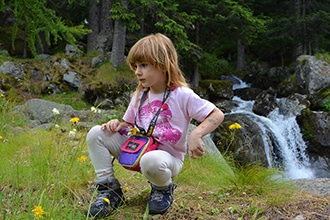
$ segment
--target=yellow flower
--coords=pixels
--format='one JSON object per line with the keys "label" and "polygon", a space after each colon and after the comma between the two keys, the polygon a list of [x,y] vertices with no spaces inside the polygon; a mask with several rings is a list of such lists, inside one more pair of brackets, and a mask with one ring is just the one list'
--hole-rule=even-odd
{"label": "yellow flower", "polygon": [[127,185],[125,188],[125,192],[127,192],[129,188],[128,187]]}
{"label": "yellow flower", "polygon": [[44,209],[43,211],[42,206],[34,206],[34,209],[31,211],[33,212],[35,217],[37,218],[42,217],[43,213],[44,215]]}
{"label": "yellow flower", "polygon": [[4,97],[4,94],[0,93],[0,98]]}
{"label": "yellow flower", "polygon": [[75,118],[71,118],[70,121],[71,123],[75,123],[79,122],[80,119],[77,117],[73,117]]}
{"label": "yellow flower", "polygon": [[230,130],[241,129],[242,128],[240,124],[238,123],[234,123],[230,125],[229,128]]}
{"label": "yellow flower", "polygon": [[79,162],[85,162],[87,159],[87,157],[85,156],[80,156],[78,159]]}
{"label": "yellow flower", "polygon": [[0,134],[0,140],[4,139],[3,138]]}
{"label": "yellow flower", "polygon": [[137,135],[137,128],[133,127],[135,128],[132,128],[130,132],[131,132],[132,135]]}
{"label": "yellow flower", "polygon": [[104,201],[110,205],[110,200],[107,198],[103,198]]}

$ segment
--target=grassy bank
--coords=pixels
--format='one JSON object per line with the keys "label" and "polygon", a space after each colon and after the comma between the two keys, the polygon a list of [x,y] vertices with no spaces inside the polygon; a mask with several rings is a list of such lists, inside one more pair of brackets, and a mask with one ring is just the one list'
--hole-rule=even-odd
{"label": "grassy bank", "polygon": [[[14,106],[1,97],[0,102],[0,159],[1,163],[0,176],[0,219],[84,219],[84,211],[90,204],[96,194],[93,187],[94,172],[88,154],[85,138],[87,133],[86,129],[76,127],[74,123],[65,127],[61,125],[50,130],[33,130],[26,127],[26,119],[22,118],[20,113],[13,111]],[[278,215],[277,210],[282,210],[290,204],[294,204],[301,195],[287,183],[272,177],[279,174],[277,170],[267,169],[255,164],[243,167],[236,167],[227,156],[224,160],[213,155],[207,155],[195,160],[186,158],[182,173],[174,180],[178,186],[175,192],[175,200],[170,211],[163,216],[149,216],[146,212],[146,204],[150,190],[149,184],[140,173],[128,171],[121,167],[115,161],[115,172],[125,191],[126,203],[108,218],[111,219],[268,219],[275,219],[271,214]],[[300,210],[289,210],[293,215]]]}

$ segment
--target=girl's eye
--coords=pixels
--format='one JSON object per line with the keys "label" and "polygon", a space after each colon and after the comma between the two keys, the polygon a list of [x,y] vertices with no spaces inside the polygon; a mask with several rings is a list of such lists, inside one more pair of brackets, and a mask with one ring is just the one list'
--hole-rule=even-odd
{"label": "girl's eye", "polygon": [[132,65],[133,70],[136,70],[138,68],[144,68],[148,66],[148,63],[140,63]]}

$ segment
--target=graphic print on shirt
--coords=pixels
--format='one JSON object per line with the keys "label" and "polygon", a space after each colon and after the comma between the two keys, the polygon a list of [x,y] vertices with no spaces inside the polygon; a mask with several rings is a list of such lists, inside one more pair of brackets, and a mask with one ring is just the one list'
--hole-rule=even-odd
{"label": "graphic print on shirt", "polygon": [[[177,143],[181,137],[181,131],[177,129],[172,127],[169,121],[172,117],[172,113],[169,108],[168,108],[161,111],[158,117],[156,125],[154,129],[153,134],[158,137],[160,142],[167,142],[173,145]],[[139,117],[141,125],[147,130],[151,120],[154,116],[160,107],[161,107],[162,103],[160,100],[155,100],[150,103],[141,107],[140,112],[140,117]]]}

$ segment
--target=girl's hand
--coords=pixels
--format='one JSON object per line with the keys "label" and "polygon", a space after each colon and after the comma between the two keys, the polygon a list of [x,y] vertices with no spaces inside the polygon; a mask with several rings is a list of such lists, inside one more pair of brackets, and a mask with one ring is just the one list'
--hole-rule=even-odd
{"label": "girl's hand", "polygon": [[113,119],[109,121],[101,126],[102,130],[105,130],[111,133],[117,132],[119,131],[126,126],[127,126],[125,122],[121,123],[118,119]]}
{"label": "girl's hand", "polygon": [[189,137],[188,147],[188,151],[189,155],[191,158],[195,159],[204,155],[205,151],[203,147],[202,146],[202,137],[198,136],[199,135],[194,135],[193,132],[192,132]]}
{"label": "girl's hand", "polygon": [[203,156],[205,152],[203,147],[202,146],[202,137],[211,132],[215,130],[221,123],[224,119],[224,115],[220,109],[216,108],[196,127],[196,128],[191,131],[189,138],[188,147],[189,147],[188,151],[191,158],[195,159],[196,157]]}

